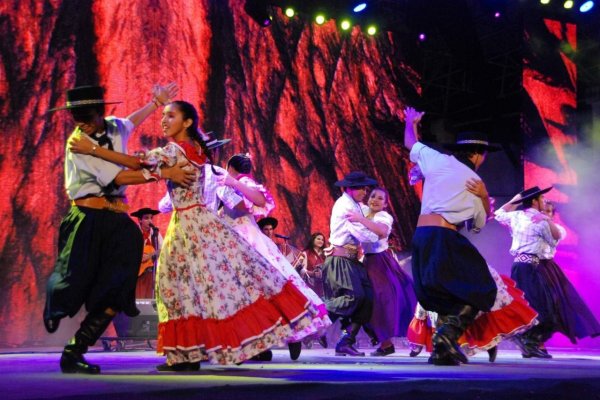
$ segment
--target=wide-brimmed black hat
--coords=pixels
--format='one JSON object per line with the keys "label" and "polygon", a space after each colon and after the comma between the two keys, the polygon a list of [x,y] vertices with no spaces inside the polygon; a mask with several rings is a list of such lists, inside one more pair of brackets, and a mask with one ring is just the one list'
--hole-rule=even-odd
{"label": "wide-brimmed black hat", "polygon": [[360,187],[377,185],[377,181],[374,179],[368,176],[362,171],[353,171],[348,174],[341,180],[335,182],[335,186],[342,187]]}
{"label": "wide-brimmed black hat", "polygon": [[206,146],[208,150],[212,150],[216,148],[220,147],[230,142],[232,140],[227,138],[221,139],[217,139],[215,136],[214,132],[210,131],[208,132],[202,132],[202,137]]}
{"label": "wide-brimmed black hat", "polygon": [[521,198],[510,203],[513,204],[517,204],[521,203],[526,200],[535,198],[550,191],[553,187],[551,186],[547,188],[543,189],[541,189],[537,186],[533,187],[525,190],[521,192],[520,191]]}
{"label": "wide-brimmed black hat", "polygon": [[278,220],[276,218],[270,217],[267,217],[260,219],[257,223],[262,230],[266,225],[271,225],[273,228],[274,229],[276,228],[278,224]]}
{"label": "wide-brimmed black hat", "polygon": [[502,149],[499,145],[490,144],[487,134],[481,132],[471,131],[466,132],[461,132],[457,134],[456,143],[446,144],[443,146],[448,149],[453,151],[468,148],[476,147],[483,148],[489,152],[494,152]]}
{"label": "wide-brimmed black hat", "polygon": [[65,106],[51,109],[47,112],[52,112],[60,110],[90,107],[103,104],[116,104],[122,102],[116,101],[104,101],[104,91],[102,87],[96,86],[81,86],[66,90],[66,96],[67,100]]}
{"label": "wide-brimmed black hat", "polygon": [[149,215],[147,214],[154,215],[158,214],[161,212],[147,207],[144,207],[130,214],[130,215],[141,219],[144,215]]}

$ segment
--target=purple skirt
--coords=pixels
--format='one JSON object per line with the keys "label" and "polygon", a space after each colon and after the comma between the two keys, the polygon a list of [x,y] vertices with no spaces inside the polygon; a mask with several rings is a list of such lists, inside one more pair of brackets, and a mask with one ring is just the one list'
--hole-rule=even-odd
{"label": "purple skirt", "polygon": [[372,318],[370,322],[379,339],[383,340],[395,337],[405,337],[414,313],[416,301],[412,280],[401,268],[388,250],[377,254],[365,254],[364,264],[373,287],[374,297]]}

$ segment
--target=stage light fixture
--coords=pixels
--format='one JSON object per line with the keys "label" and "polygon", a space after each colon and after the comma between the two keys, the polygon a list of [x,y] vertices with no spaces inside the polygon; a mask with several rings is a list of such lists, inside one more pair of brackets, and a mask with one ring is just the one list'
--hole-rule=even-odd
{"label": "stage light fixture", "polygon": [[565,9],[569,9],[573,8],[574,4],[574,1],[572,0],[566,0],[563,5],[563,6]]}
{"label": "stage light fixture", "polygon": [[371,36],[375,35],[377,32],[377,27],[373,25],[369,25],[367,29],[367,34]]}
{"label": "stage light fixture", "polygon": [[290,18],[294,17],[295,13],[295,10],[291,7],[287,7],[284,12],[286,16]]}
{"label": "stage light fixture", "polygon": [[500,18],[501,16],[501,12],[497,11],[494,13],[494,17],[496,18]]}
{"label": "stage light fixture", "polygon": [[345,19],[341,21],[340,26],[342,30],[349,30],[351,27],[351,22],[347,19]]}
{"label": "stage light fixture", "polygon": [[271,25],[272,20],[272,16],[270,13],[267,2],[263,0],[246,0],[244,7],[245,12],[256,22],[262,27],[267,27]]}
{"label": "stage light fixture", "polygon": [[321,24],[325,23],[326,19],[325,15],[321,14],[317,14],[315,18],[315,22],[319,25],[323,25]]}
{"label": "stage light fixture", "polygon": [[579,10],[580,12],[585,13],[591,10],[594,6],[594,1],[589,0],[589,1],[584,2],[580,7]]}
{"label": "stage light fixture", "polygon": [[423,42],[423,41],[427,40],[425,39],[427,38],[425,33],[420,33],[418,36],[419,41]]}
{"label": "stage light fixture", "polygon": [[357,4],[356,4],[353,10],[354,13],[358,13],[366,9],[367,8],[367,4],[366,2],[362,2]]}
{"label": "stage light fixture", "polygon": [[540,0],[540,3],[544,5],[548,5],[550,2],[550,0]]}

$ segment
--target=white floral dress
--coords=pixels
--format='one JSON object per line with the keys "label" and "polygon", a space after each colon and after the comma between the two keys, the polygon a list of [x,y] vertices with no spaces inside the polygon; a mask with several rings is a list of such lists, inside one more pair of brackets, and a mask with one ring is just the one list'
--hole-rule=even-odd
{"label": "white floral dress", "polygon": [[271,239],[264,235],[255,220],[266,217],[275,207],[275,203],[273,198],[266,188],[247,175],[242,175],[239,181],[247,186],[259,191],[264,195],[266,202],[263,207],[259,207],[247,198],[243,197],[245,211],[241,212],[224,207],[223,218],[262,255],[302,292],[309,301],[308,309],[313,317],[312,323],[303,330],[287,338],[289,342],[298,342],[308,336],[323,334],[324,330],[332,324],[327,312],[325,305],[319,296],[307,286],[305,282]]}
{"label": "white floral dress", "polygon": [[146,163],[155,169],[161,166],[172,166],[184,160],[192,161],[188,168],[196,169],[197,179],[190,187],[184,188],[168,182],[168,189],[174,209],[164,240],[157,267],[156,292],[159,326],[157,352],[167,355],[167,363],[171,365],[184,362],[195,362],[208,359],[213,363],[224,364],[240,363],[269,348],[286,342],[288,337],[302,331],[312,324],[312,316],[308,309],[309,302],[305,296],[231,227],[203,206],[204,169],[200,167],[203,162],[192,145],[185,143],[170,143],[164,147],[150,151],[146,157]]}

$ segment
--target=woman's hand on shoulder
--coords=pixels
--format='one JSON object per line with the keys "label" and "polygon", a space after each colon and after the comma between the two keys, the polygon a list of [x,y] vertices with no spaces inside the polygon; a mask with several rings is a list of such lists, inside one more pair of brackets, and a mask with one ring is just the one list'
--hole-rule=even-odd
{"label": "woman's hand on shoulder", "polygon": [[82,133],[75,133],[68,138],[67,147],[70,152],[78,154],[91,154],[94,148],[95,144],[88,138],[86,134]]}

